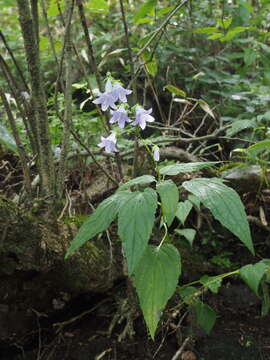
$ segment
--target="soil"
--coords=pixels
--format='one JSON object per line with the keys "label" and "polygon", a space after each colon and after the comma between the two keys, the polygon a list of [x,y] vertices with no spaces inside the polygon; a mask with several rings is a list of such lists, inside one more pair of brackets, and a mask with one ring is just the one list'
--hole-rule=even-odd
{"label": "soil", "polygon": [[[269,316],[262,318],[260,314],[260,304],[253,294],[243,285],[236,283],[228,283],[224,285],[219,295],[209,295],[206,301],[214,306],[219,315],[217,321],[209,337],[192,323],[192,316],[188,315],[177,329],[178,319],[174,319],[166,313],[154,342],[149,338],[142,317],[138,316],[134,323],[135,336],[131,339],[127,338],[119,343],[118,338],[123,330],[125,323],[116,325],[111,335],[107,334],[110,324],[119,307],[119,300],[123,293],[125,286],[124,282],[117,285],[108,294],[85,294],[66,303],[63,308],[45,313],[40,313],[36,310],[29,309],[30,325],[25,323],[19,330],[0,342],[0,360],[7,360],[140,360],[149,359],[164,360],[171,360],[186,338],[190,339],[185,349],[186,353],[194,356],[181,358],[185,360],[243,360],[270,360],[270,337]],[[19,328],[17,323],[21,321],[19,312],[13,318],[9,316],[10,322],[9,326],[14,329]],[[244,304],[238,301],[242,297],[248,301]],[[4,312],[4,308],[0,308],[0,313]],[[237,291],[239,298],[234,297]],[[118,293],[118,298],[114,295]]]}

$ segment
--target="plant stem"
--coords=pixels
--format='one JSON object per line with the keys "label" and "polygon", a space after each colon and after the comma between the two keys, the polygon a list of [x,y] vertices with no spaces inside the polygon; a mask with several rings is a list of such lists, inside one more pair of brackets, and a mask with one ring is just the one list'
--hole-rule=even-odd
{"label": "plant stem", "polygon": [[62,142],[58,172],[57,183],[57,194],[59,199],[61,199],[63,191],[66,171],[67,156],[70,136],[70,132],[72,119],[72,53],[71,30],[72,16],[73,12],[74,0],[66,0],[66,19],[65,24],[66,28],[65,33],[66,31],[65,37],[66,41],[65,52],[65,61],[66,65],[65,72],[65,106],[63,124],[64,122]]}

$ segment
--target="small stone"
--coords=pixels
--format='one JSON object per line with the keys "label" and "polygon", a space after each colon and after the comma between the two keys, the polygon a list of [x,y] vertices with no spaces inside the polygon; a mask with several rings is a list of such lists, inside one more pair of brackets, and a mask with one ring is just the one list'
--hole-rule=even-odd
{"label": "small stone", "polygon": [[184,351],[181,356],[181,360],[198,360],[197,356],[193,353],[195,352],[189,351]]}

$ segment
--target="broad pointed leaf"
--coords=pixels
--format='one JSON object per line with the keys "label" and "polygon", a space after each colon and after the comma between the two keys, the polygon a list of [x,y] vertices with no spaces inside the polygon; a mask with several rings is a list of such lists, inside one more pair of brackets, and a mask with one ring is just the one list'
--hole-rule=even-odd
{"label": "broad pointed leaf", "polygon": [[201,284],[202,284],[209,289],[214,293],[218,293],[218,291],[222,283],[222,278],[221,278],[217,276],[211,276],[205,275],[199,280]]}
{"label": "broad pointed leaf", "polygon": [[195,305],[196,319],[198,324],[198,326],[199,324],[208,335],[211,331],[215,323],[216,319],[216,313],[209,305],[205,304],[200,301],[197,301]]}
{"label": "broad pointed leaf", "polygon": [[193,204],[188,200],[187,200],[183,202],[179,202],[177,206],[176,216],[180,221],[183,225],[193,206]]}
{"label": "broad pointed leaf", "polygon": [[122,203],[131,197],[132,193],[128,191],[123,191],[115,194],[104,200],[90,216],[81,227],[79,231],[68,249],[66,254],[66,258],[76,250],[80,248],[87,241],[108,228],[113,220],[116,218],[117,214]]}
{"label": "broad pointed leaf", "polygon": [[134,272],[135,278],[135,286],[139,297],[140,305],[142,309],[145,321],[149,330],[152,339],[154,339],[155,332],[163,310],[168,300],[175,292],[179,277],[181,273],[181,262],[178,250],[173,246],[169,244],[164,244],[160,248],[149,245]]}
{"label": "broad pointed leaf", "polygon": [[185,237],[185,238],[189,243],[191,247],[193,244],[194,239],[196,234],[196,231],[194,229],[190,229],[186,228],[188,229],[176,229],[175,232],[184,237]]}
{"label": "broad pointed leaf", "polygon": [[151,235],[154,223],[157,204],[157,194],[152,188],[148,188],[141,192],[134,192],[123,205],[120,209],[118,219],[118,233],[123,243],[124,252],[127,259],[128,271],[130,276],[144,253]]}
{"label": "broad pointed leaf", "polygon": [[267,265],[263,262],[259,262],[255,264],[250,264],[242,267],[240,270],[240,275],[241,277],[256,295],[258,295],[258,291],[260,282],[267,269]]}
{"label": "broad pointed leaf", "polygon": [[128,188],[135,185],[144,185],[149,184],[156,181],[154,177],[150,175],[142,175],[144,176],[137,177],[123,184],[119,187],[119,190],[127,189]]}
{"label": "broad pointed leaf", "polygon": [[139,23],[141,19],[142,19],[146,16],[150,16],[153,15],[153,11],[156,5],[157,1],[158,0],[148,0],[148,1],[143,3],[138,9],[136,12],[134,17],[133,20],[134,23]]}
{"label": "broad pointed leaf", "polygon": [[171,225],[175,216],[179,199],[179,192],[177,187],[173,181],[169,180],[168,180],[158,184],[157,185],[156,189],[159,194],[161,199],[162,211],[165,221],[169,227]]}
{"label": "broad pointed leaf", "polygon": [[160,169],[160,174],[163,175],[176,175],[182,173],[187,173],[201,170],[201,169],[213,166],[217,164],[219,162],[196,162],[192,163],[181,163],[173,165],[169,165],[164,167]]}
{"label": "broad pointed leaf", "polygon": [[183,183],[182,186],[187,190],[198,197],[203,204],[211,211],[213,215],[218,221],[235,235],[245,244],[252,254],[254,254],[254,250],[249,227],[244,207],[238,194],[231,188],[222,183],[221,179],[214,178],[210,179],[198,178]]}

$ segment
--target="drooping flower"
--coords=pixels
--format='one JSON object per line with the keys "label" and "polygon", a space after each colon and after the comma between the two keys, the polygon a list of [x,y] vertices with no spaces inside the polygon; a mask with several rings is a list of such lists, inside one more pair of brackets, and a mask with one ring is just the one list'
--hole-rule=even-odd
{"label": "drooping flower", "polygon": [[105,87],[105,92],[100,94],[98,98],[93,101],[94,104],[101,104],[102,111],[106,111],[110,106],[111,109],[115,109],[117,108],[115,104],[115,102],[119,100],[126,103],[127,101],[126,95],[128,95],[132,93],[132,91],[124,88],[120,83],[116,83],[113,85],[111,81],[112,80],[107,80]]}
{"label": "drooping flower", "polygon": [[135,125],[139,125],[140,126],[142,130],[144,130],[146,126],[146,122],[153,122],[155,121],[154,117],[150,115],[152,112],[152,108],[151,108],[148,110],[146,110],[142,108],[138,107],[136,110],[136,115],[135,120],[133,124]]}
{"label": "drooping flower", "polygon": [[119,83],[115,83],[113,86],[113,90],[112,91],[117,100],[121,100],[120,101],[125,103],[127,102],[127,98],[126,95],[128,95],[132,93],[132,90],[126,89]]}
{"label": "drooping flower", "polygon": [[115,123],[117,122],[119,127],[124,129],[126,121],[127,122],[129,122],[129,119],[126,110],[122,107],[120,107],[120,108],[114,111],[111,111],[112,116],[110,120],[110,123]]}
{"label": "drooping flower", "polygon": [[153,157],[156,162],[158,162],[160,160],[160,156],[159,147],[155,145],[153,149]]}
{"label": "drooping flower", "polygon": [[101,107],[102,111],[106,111],[109,107],[113,109],[115,109],[117,108],[115,104],[115,97],[112,92],[103,92],[105,93],[101,93],[99,97],[95,100],[92,102],[95,104],[101,104]]}
{"label": "drooping flower", "polygon": [[111,133],[108,137],[104,138],[106,137],[101,136],[101,141],[98,145],[99,147],[104,148],[106,153],[116,152],[118,151],[116,147],[116,135],[115,133]]}

